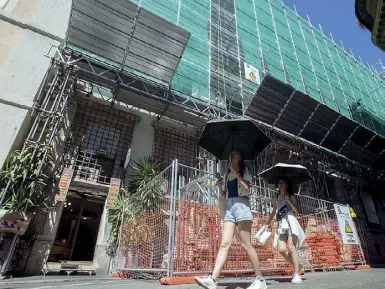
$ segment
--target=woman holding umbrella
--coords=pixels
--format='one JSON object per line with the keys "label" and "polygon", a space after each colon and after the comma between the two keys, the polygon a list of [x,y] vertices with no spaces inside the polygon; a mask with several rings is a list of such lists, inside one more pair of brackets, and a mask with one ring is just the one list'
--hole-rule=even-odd
{"label": "woman holding umbrella", "polygon": [[230,171],[225,178],[225,183],[221,180],[217,181],[220,193],[226,197],[226,209],[224,217],[224,221],[221,244],[216,260],[214,269],[211,276],[202,278],[196,277],[196,282],[202,287],[208,289],[217,289],[217,280],[224,265],[234,236],[235,230],[237,227],[243,249],[246,251],[254,269],[256,275],[256,279],[247,289],[267,289],[266,283],[262,276],[261,269],[257,254],[251,242],[251,231],[253,218],[250,207],[249,196],[251,176],[247,171],[241,153],[237,151],[232,151],[229,158],[230,164],[229,169]]}
{"label": "woman holding umbrella", "polygon": [[218,253],[212,275],[204,278],[196,277],[196,282],[202,287],[208,289],[217,289],[217,280],[224,265],[234,236],[235,230],[237,227],[240,237],[242,246],[247,253],[252,264],[256,275],[256,279],[247,289],[267,289],[266,283],[262,276],[260,265],[257,254],[251,243],[251,230],[253,217],[251,212],[249,198],[250,193],[251,177],[245,168],[244,160],[255,160],[260,153],[269,145],[271,141],[254,123],[249,120],[243,119],[236,119],[234,120],[212,120],[207,123],[197,144],[214,155],[218,160],[230,160],[229,172],[225,174],[224,182],[221,178],[217,183],[225,208],[221,206],[224,212],[221,214],[224,220],[220,249]]}
{"label": "woman holding umbrella", "polygon": [[300,274],[302,267],[300,263],[297,247],[301,247],[306,237],[304,232],[299,223],[295,215],[299,213],[297,199],[293,192],[292,181],[293,180],[297,183],[303,182],[311,178],[310,174],[305,167],[298,165],[289,165],[281,163],[260,174],[268,183],[277,185],[279,192],[278,196],[274,197],[272,201],[273,209],[266,225],[269,226],[275,215],[277,222],[277,230],[275,235],[274,248],[277,244],[280,253],[285,259],[293,265],[294,269],[294,274],[291,282],[295,284],[303,283]]}
{"label": "woman holding umbrella", "polygon": [[302,269],[300,263],[298,252],[296,248],[301,246],[305,238],[305,234],[300,225],[295,215],[299,213],[296,197],[293,192],[291,182],[285,178],[280,178],[277,185],[279,190],[278,196],[273,198],[273,210],[266,225],[269,226],[275,215],[278,221],[276,236],[278,244],[278,249],[281,255],[294,266],[294,274],[291,282],[295,284],[299,284],[303,282],[300,273]]}

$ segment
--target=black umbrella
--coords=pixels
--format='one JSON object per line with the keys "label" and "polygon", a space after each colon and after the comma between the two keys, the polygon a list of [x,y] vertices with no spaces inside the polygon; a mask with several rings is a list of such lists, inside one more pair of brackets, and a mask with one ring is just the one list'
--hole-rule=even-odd
{"label": "black umbrella", "polygon": [[245,119],[238,119],[236,120],[212,120],[207,123],[202,133],[198,142],[198,145],[205,149],[216,157],[221,160],[227,160],[232,150],[236,150],[240,151],[245,160],[255,160],[260,153],[272,142],[252,121]]}
{"label": "black umbrella", "polygon": [[308,181],[312,178],[310,173],[307,168],[301,165],[297,165],[281,163],[279,163],[274,166],[260,173],[260,175],[267,183],[272,184],[277,184],[280,178],[286,178],[295,184],[299,184]]}

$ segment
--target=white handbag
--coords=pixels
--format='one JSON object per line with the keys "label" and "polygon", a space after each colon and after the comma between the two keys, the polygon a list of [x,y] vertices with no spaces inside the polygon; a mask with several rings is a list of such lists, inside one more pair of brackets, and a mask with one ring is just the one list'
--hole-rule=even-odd
{"label": "white handbag", "polygon": [[272,234],[268,229],[266,225],[265,225],[263,226],[262,226],[255,236],[255,237],[259,242],[260,244],[264,245],[270,237]]}

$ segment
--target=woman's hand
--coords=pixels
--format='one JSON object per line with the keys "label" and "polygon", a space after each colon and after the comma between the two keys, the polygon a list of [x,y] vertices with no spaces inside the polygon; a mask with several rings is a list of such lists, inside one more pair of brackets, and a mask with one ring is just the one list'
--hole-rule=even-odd
{"label": "woman's hand", "polygon": [[223,185],[223,180],[222,179],[218,179],[216,182],[216,185],[222,187]]}
{"label": "woman's hand", "polygon": [[230,169],[232,173],[237,174],[238,174],[238,169],[235,168],[234,164],[230,164]]}

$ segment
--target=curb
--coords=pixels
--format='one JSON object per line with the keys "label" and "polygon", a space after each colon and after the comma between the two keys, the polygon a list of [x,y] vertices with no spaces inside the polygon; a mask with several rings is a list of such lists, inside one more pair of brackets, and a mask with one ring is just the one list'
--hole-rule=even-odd
{"label": "curb", "polygon": [[[64,282],[73,282],[92,281],[109,281],[114,280],[110,277],[102,278],[94,278],[90,277],[92,278],[74,278],[68,279],[70,278],[62,279],[45,279],[23,280],[18,281],[16,280],[17,278],[12,279],[7,279],[0,281],[0,285],[19,284],[25,284],[44,283],[48,283],[55,282],[53,283]],[[15,280],[16,281],[11,281],[11,280]]]}

